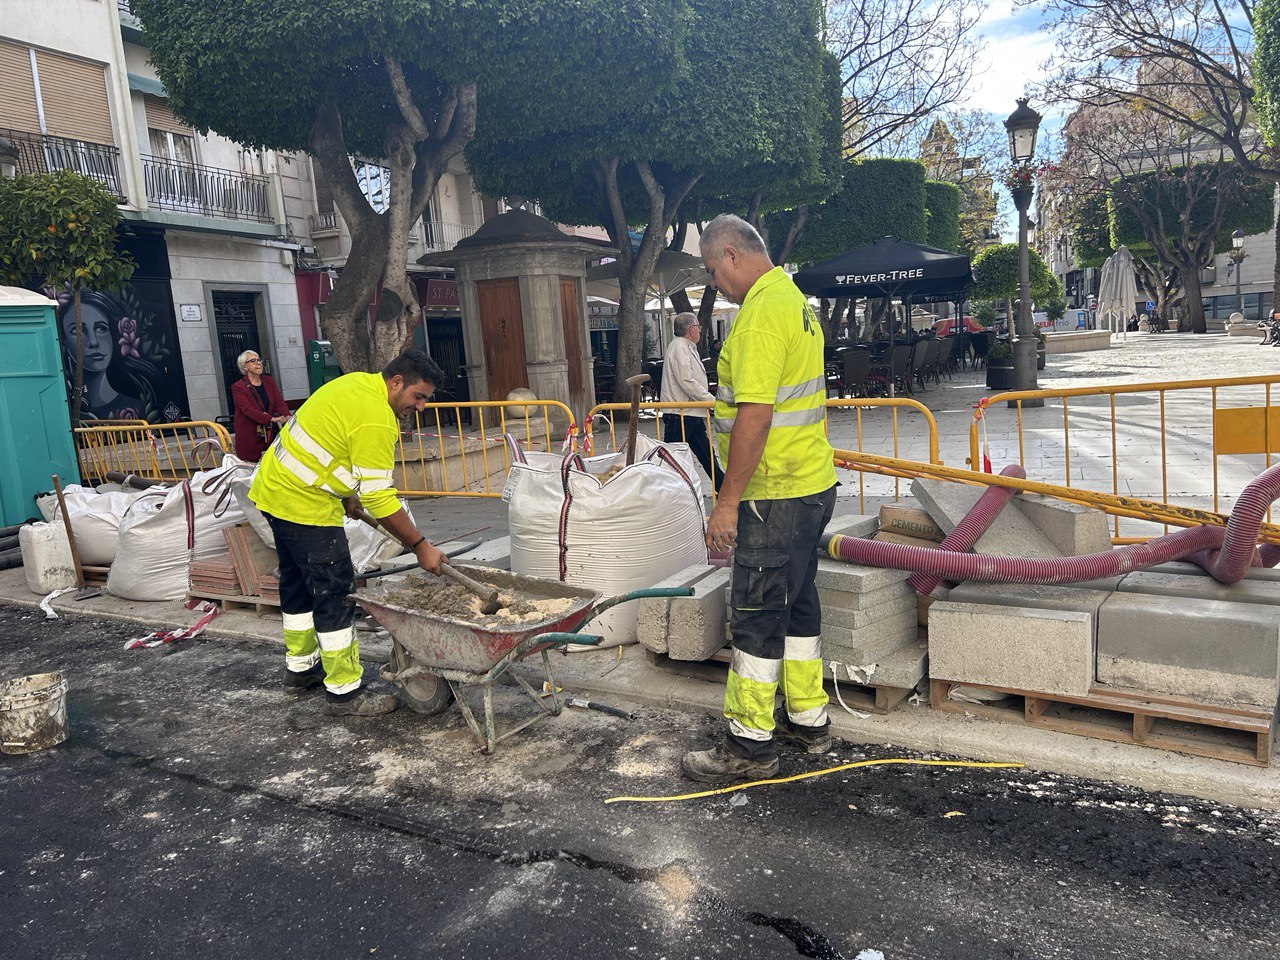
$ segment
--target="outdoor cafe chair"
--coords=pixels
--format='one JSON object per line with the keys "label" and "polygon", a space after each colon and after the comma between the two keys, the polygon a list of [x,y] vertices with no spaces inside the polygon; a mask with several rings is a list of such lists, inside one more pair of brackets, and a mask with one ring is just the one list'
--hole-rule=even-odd
{"label": "outdoor cafe chair", "polygon": [[868,381],[871,371],[871,356],[869,351],[860,349],[850,349],[843,354],[843,383],[849,397],[860,396],[864,397],[869,395]]}
{"label": "outdoor cafe chair", "polygon": [[926,389],[925,380],[932,358],[936,358],[938,343],[937,340],[921,340],[916,342],[912,349],[909,379],[913,379],[919,386],[922,391]]}
{"label": "outdoor cafe chair", "polygon": [[973,366],[975,369],[981,366],[985,367],[986,358],[991,342],[990,334],[984,332],[980,334],[973,334],[971,337],[971,342],[973,353]]}
{"label": "outdoor cafe chair", "polygon": [[941,381],[941,375],[945,372],[950,380],[951,378],[950,362],[955,350],[955,338],[947,335],[939,340],[939,350],[932,369],[933,380],[940,385]]}

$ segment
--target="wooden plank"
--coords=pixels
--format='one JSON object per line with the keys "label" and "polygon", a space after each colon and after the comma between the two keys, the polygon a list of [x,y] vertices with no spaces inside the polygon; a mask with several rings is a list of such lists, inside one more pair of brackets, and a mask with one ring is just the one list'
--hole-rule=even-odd
{"label": "wooden plank", "polygon": [[[1185,705],[1187,701],[1162,696],[1131,689],[1106,686],[1095,686],[1090,688],[1090,697],[1105,697],[1117,700],[1132,700],[1150,704]],[[1221,713],[1265,719],[1273,715],[1263,707],[1235,707],[1224,705],[1213,705],[1213,709]]]}
{"label": "wooden plank", "polygon": [[1135,741],[1142,742],[1146,740],[1151,732],[1154,720],[1150,715],[1135,713],[1133,716],[1133,736]]}

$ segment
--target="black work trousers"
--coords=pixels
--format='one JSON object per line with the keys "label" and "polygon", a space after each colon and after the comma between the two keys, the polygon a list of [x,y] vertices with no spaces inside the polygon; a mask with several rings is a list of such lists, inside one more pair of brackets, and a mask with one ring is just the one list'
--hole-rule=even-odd
{"label": "black work trousers", "polygon": [[723,475],[717,465],[714,469],[706,418],[701,413],[696,416],[666,413],[663,417],[664,432],[663,441],[669,443],[684,442],[688,444],[697,461],[712,481],[715,492],[719,492]]}

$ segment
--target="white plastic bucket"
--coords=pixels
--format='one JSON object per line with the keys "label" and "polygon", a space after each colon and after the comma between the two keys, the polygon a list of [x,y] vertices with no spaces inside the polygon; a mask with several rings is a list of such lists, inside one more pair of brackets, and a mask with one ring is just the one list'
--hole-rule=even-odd
{"label": "white plastic bucket", "polygon": [[23,754],[35,752],[64,742],[68,736],[66,700],[67,684],[61,672],[48,672],[24,677],[0,683],[0,752],[7,754]]}

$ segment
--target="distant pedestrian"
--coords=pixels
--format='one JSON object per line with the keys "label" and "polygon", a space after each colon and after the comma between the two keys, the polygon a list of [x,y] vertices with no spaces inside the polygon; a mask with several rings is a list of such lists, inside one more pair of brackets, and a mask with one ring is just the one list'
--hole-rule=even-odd
{"label": "distant pedestrian", "polygon": [[243,377],[231,385],[231,397],[234,410],[233,421],[236,457],[244,461],[257,463],[289,416],[289,410],[273,378],[265,374],[263,360],[257,352],[251,350],[241,353],[237,358],[237,365]]}
{"label": "distant pedestrian", "polygon": [[[660,399],[663,403],[710,402],[715,400],[710,392],[706,370],[697,349],[701,331],[697,316],[690,312],[676,314],[674,321],[674,336],[667,348],[664,360]],[[685,442],[713,483],[715,490],[719,492],[722,475],[720,470],[713,467],[707,423],[709,411],[704,408],[693,407],[680,410],[664,410],[664,442]]]}

